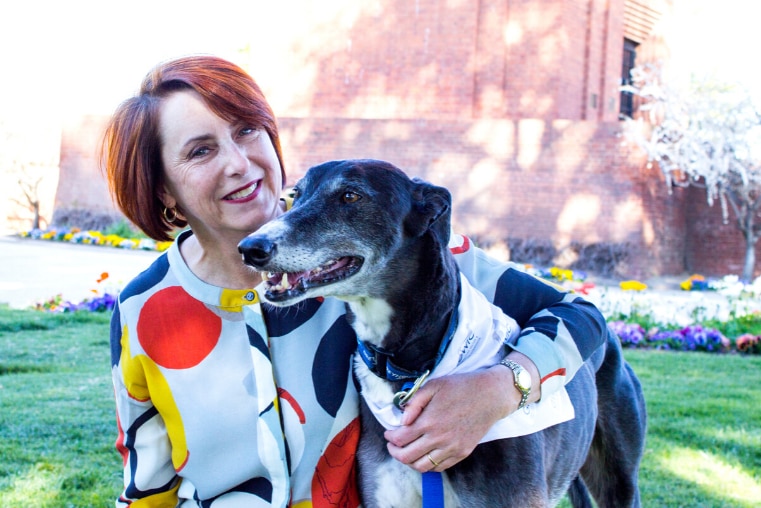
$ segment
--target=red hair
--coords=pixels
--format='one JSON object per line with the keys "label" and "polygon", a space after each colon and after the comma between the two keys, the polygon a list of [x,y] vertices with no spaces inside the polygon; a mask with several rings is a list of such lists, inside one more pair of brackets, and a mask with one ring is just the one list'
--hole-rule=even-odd
{"label": "red hair", "polygon": [[171,240],[170,232],[176,227],[183,227],[188,224],[179,217],[172,223],[166,221],[162,212],[164,207],[159,197],[163,187],[164,170],[161,157],[161,141],[158,126],[159,108],[163,99],[179,90],[192,90],[199,94],[207,105],[214,113],[231,122],[240,121],[262,128],[268,133],[281,167],[283,184],[286,179],[275,115],[256,82],[241,68],[223,59],[211,56],[190,56],[159,64],[144,78],[138,94],[122,103],[112,117],[107,127],[102,144],[103,164],[112,196],[122,212],[151,238],[161,241]]}

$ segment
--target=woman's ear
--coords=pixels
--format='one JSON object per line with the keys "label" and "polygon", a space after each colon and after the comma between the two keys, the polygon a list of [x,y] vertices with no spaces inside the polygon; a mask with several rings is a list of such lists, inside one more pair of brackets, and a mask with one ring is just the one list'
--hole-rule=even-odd
{"label": "woman's ear", "polygon": [[158,193],[158,197],[161,202],[165,208],[171,209],[176,208],[177,205],[176,200],[172,194],[166,189],[166,186],[162,186]]}
{"label": "woman's ear", "polygon": [[168,222],[174,222],[175,219],[178,218],[184,221],[186,219],[180,207],[178,207],[177,202],[173,195],[164,187],[159,193],[158,197],[162,204],[162,213],[166,219],[166,217],[174,217]]}

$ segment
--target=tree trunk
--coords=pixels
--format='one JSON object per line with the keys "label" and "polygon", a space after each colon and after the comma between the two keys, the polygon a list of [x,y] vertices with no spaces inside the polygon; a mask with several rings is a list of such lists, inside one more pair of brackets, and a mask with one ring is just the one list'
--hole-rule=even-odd
{"label": "tree trunk", "polygon": [[743,282],[748,283],[752,282],[754,274],[755,262],[755,244],[758,237],[753,234],[753,232],[746,232],[745,237],[746,241],[746,245],[744,266],[741,278]]}
{"label": "tree trunk", "polygon": [[40,229],[40,205],[38,201],[36,201],[32,203],[33,209],[33,222],[32,229],[35,230]]}

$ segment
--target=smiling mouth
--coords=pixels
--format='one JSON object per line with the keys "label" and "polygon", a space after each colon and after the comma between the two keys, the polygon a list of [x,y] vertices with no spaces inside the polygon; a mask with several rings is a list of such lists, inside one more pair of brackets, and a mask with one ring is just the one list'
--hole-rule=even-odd
{"label": "smiling mouth", "polygon": [[259,180],[254,182],[253,182],[247,186],[230,194],[226,195],[223,199],[229,201],[241,199],[245,198],[253,194],[257,190],[259,186],[261,181]]}
{"label": "smiling mouth", "polygon": [[302,296],[307,290],[335,283],[353,276],[361,267],[364,260],[359,257],[352,257],[348,256],[332,260],[314,269],[297,272],[266,272],[262,273],[265,284],[265,292],[266,298],[274,302],[285,301]]}

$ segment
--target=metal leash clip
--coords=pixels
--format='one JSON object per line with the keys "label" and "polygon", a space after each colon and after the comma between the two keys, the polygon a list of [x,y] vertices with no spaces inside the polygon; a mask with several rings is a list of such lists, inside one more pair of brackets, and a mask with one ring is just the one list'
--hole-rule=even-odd
{"label": "metal leash clip", "polygon": [[430,373],[430,370],[426,370],[421,376],[417,378],[413,385],[407,390],[402,390],[396,393],[393,400],[394,405],[399,409],[403,411],[404,407],[407,403],[422,385],[425,381]]}

